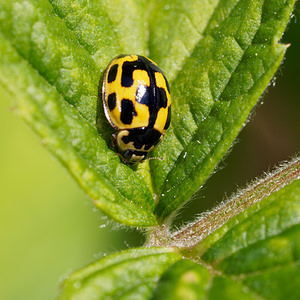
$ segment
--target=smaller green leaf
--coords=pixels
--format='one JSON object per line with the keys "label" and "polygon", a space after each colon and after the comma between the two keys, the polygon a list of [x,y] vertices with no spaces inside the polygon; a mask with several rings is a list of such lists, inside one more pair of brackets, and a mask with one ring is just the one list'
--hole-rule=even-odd
{"label": "smaller green leaf", "polygon": [[179,300],[183,299],[188,300],[196,300],[207,299],[207,291],[205,291],[209,288],[210,280],[210,273],[205,267],[195,263],[189,260],[180,260],[169,268],[165,272],[160,279],[157,287],[151,299],[156,300]]}
{"label": "smaller green leaf", "polygon": [[58,299],[62,300],[79,299],[89,300],[112,299],[149,299],[153,289],[161,274],[171,265],[182,258],[174,248],[138,248],[124,251],[107,256],[92,264],[72,274],[63,284],[61,293]]}

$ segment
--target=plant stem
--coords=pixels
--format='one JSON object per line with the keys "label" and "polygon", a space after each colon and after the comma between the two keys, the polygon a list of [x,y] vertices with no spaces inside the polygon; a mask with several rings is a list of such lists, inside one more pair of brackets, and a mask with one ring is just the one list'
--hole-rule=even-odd
{"label": "plant stem", "polygon": [[176,232],[171,237],[171,245],[183,248],[193,248],[210,234],[218,229],[228,221],[245,210],[297,179],[300,179],[300,156],[290,162],[284,164],[262,178],[256,180],[246,188],[243,190],[239,191],[228,200],[217,207],[213,210],[200,216],[195,222]]}

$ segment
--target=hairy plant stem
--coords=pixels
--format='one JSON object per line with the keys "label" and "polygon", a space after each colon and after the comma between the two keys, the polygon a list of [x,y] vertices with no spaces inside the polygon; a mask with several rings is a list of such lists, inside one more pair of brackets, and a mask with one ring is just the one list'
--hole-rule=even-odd
{"label": "hairy plant stem", "polygon": [[181,248],[186,248],[187,251],[191,250],[198,244],[213,232],[217,230],[228,221],[245,210],[297,179],[300,179],[300,157],[298,157],[289,162],[278,167],[272,172],[267,174],[262,178],[256,180],[243,190],[239,191],[228,200],[217,207],[213,210],[200,216],[194,223],[190,224],[178,231],[172,234],[169,240],[169,246],[175,246]]}

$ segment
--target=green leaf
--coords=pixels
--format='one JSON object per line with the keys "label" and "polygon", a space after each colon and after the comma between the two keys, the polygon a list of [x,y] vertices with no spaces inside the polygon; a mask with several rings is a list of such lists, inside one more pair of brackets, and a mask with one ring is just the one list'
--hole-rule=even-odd
{"label": "green leaf", "polygon": [[86,121],[73,107],[66,103],[57,90],[48,83],[24,60],[20,56],[14,48],[0,34],[0,48],[1,52],[0,61],[0,84],[8,89],[11,94],[17,101],[17,110],[23,117],[43,139],[43,143],[57,156],[82,187],[94,200],[95,204],[117,221],[130,225],[148,226],[156,224],[154,215],[150,212],[154,209],[152,196],[146,186],[131,169],[120,163],[114,152],[109,150],[104,140],[99,137],[97,130]]}
{"label": "green leaf", "polygon": [[[152,195],[144,181],[140,179],[138,174],[120,162],[114,151],[109,149],[106,142],[100,137],[95,127],[100,75],[103,70],[103,60],[107,64],[107,57],[99,58],[96,62],[90,54],[94,53],[97,57],[97,50],[100,46],[96,45],[94,49],[89,48],[92,43],[85,34],[86,41],[82,39],[78,41],[75,34],[66,25],[55,13],[51,5],[46,1],[23,1],[0,1],[0,29],[2,33],[0,39],[1,46],[0,67],[1,71],[0,84],[7,89],[16,101],[17,110],[42,138],[44,145],[50,149],[67,168],[79,184],[94,201],[96,205],[116,221],[132,226],[154,226],[156,222],[154,215],[154,201]],[[104,118],[102,128],[110,127]],[[112,131],[102,129],[102,135]],[[84,49],[79,42],[85,43]],[[95,16],[94,21],[101,22]]]}
{"label": "green leaf", "polygon": [[59,299],[84,299],[88,300],[97,299],[149,299],[153,289],[160,276],[166,268],[178,261],[181,257],[175,249],[159,248],[138,248],[124,251],[107,256],[92,264],[74,273],[64,282]]}
{"label": "green leaf", "polygon": [[[159,198],[156,213],[161,223],[185,203],[205,181],[228,150],[239,132],[245,123],[250,112],[259,97],[267,86],[282,60],[286,47],[277,43],[283,32],[293,7],[294,1],[265,1],[259,0],[227,1],[210,1],[209,10],[210,14],[206,26],[188,19],[195,29],[199,28],[200,33],[199,40],[196,44],[192,44],[187,36],[189,28],[184,34],[173,33],[180,46],[186,38],[187,48],[192,50],[187,55],[179,56],[180,62],[184,59],[182,70],[176,74],[175,66],[171,72],[171,76],[176,75],[171,83],[172,105],[172,125],[160,147],[155,152],[155,156],[162,157],[161,161],[151,160],[154,190]],[[152,53],[158,53],[159,42],[164,45],[164,38],[167,40],[174,24],[178,20],[178,24],[175,28],[183,26],[186,19],[184,10],[178,13],[178,0],[172,10],[165,18],[170,18],[170,28],[164,31],[165,36],[160,36],[161,40],[152,41]],[[190,11],[194,8],[197,14],[197,3],[190,7]],[[168,66],[171,62],[163,59],[163,64]],[[162,1],[164,7],[169,5],[169,1]],[[173,48],[167,43],[167,47]],[[199,8],[203,10],[200,4]]]}

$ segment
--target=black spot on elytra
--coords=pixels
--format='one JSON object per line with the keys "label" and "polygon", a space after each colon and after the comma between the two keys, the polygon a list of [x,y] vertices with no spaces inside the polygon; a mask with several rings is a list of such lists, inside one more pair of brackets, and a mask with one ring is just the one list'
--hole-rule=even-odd
{"label": "black spot on elytra", "polygon": [[133,104],[131,100],[125,99],[124,98],[121,102],[121,120],[123,123],[124,124],[131,124],[132,122],[133,116],[136,116],[137,114],[135,110],[134,104]]}
{"label": "black spot on elytra", "polygon": [[167,98],[165,90],[162,88],[158,88],[158,107],[161,107],[166,108],[167,106]]}
{"label": "black spot on elytra", "polygon": [[164,127],[164,130],[167,130],[169,128],[171,117],[171,106],[169,106],[168,111],[167,119]]}
{"label": "black spot on elytra", "polygon": [[137,62],[135,61],[133,62],[124,62],[122,67],[122,71],[121,84],[123,87],[128,87],[132,86],[133,82],[133,72],[135,69],[139,69],[137,67]]}
{"label": "black spot on elytra", "polygon": [[114,65],[110,68],[107,79],[108,84],[109,83],[113,82],[116,78],[118,67],[118,65],[116,64]]}
{"label": "black spot on elytra", "polygon": [[116,93],[112,93],[108,95],[108,101],[107,99],[108,105],[108,107],[111,112],[115,107],[116,105]]}
{"label": "black spot on elytra", "polygon": [[127,144],[131,142],[133,142],[135,149],[140,149],[144,146],[145,146],[144,150],[146,151],[150,149],[151,147],[156,145],[159,141],[161,136],[161,133],[156,130],[152,128],[146,127],[148,128],[141,128],[129,129],[129,133],[127,136],[123,136],[122,139],[125,144]]}

